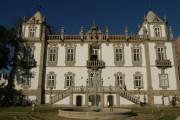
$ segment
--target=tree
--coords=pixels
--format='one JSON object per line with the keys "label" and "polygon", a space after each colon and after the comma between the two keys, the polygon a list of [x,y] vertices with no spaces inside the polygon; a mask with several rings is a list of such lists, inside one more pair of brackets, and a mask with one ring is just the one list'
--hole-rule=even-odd
{"label": "tree", "polygon": [[8,71],[9,74],[7,78],[8,80],[8,85],[3,88],[0,88],[1,89],[0,96],[0,103],[3,105],[10,105],[14,104],[13,102],[17,95],[18,96],[22,96],[21,92],[14,89],[14,79],[17,65],[18,61],[17,54],[19,50],[19,45],[21,41],[21,39],[17,37],[17,31],[16,27],[11,29],[6,29],[5,27],[1,26],[0,26],[0,62],[0,70],[4,70]]}

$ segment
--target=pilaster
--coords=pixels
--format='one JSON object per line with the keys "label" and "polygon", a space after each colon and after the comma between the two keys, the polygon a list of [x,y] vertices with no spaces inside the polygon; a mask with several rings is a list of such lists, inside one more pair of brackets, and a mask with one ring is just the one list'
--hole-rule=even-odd
{"label": "pilaster", "polygon": [[41,33],[42,31],[41,42],[41,51],[40,58],[39,73],[38,85],[37,92],[37,104],[39,105],[45,103],[45,72],[46,56],[46,49],[47,51],[46,42],[46,36],[45,38],[46,30],[45,25],[40,26],[42,27]]}
{"label": "pilaster", "polygon": [[146,41],[144,42],[145,52],[145,57],[146,65],[147,79],[147,90],[148,102],[152,107],[154,105],[154,101],[153,90],[152,85],[151,72],[150,61],[149,52],[149,48],[148,41]]}
{"label": "pilaster", "polygon": [[104,107],[104,93],[101,93],[101,106],[99,107]]}
{"label": "pilaster", "polygon": [[72,108],[73,106],[73,94],[71,94],[70,97],[70,103],[69,103]]}
{"label": "pilaster", "polygon": [[116,106],[119,107],[120,107],[120,97],[119,93],[116,93]]}
{"label": "pilaster", "polygon": [[174,67],[175,71],[176,81],[177,89],[177,93],[174,94],[177,94],[180,98],[180,81],[178,75],[179,77],[178,72],[178,64],[176,56],[177,51],[176,53],[176,51],[175,42],[172,42],[173,58],[174,62],[174,65],[175,69]]}

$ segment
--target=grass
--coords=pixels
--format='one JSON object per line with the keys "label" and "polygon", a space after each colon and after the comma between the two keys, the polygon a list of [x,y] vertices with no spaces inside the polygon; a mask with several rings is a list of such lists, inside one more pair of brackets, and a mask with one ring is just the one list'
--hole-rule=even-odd
{"label": "grass", "polygon": [[[0,120],[14,120],[14,116],[15,117],[19,120],[33,120],[35,117],[35,119],[46,120],[71,120],[69,119],[62,118],[57,116],[59,107],[43,106],[37,106],[36,109],[35,113],[31,111],[31,107],[0,107]],[[146,106],[148,107],[140,107],[132,108],[133,112],[138,114],[138,116],[130,117],[124,120],[175,120],[179,115],[180,117],[180,108],[165,107],[161,107],[158,109],[155,107],[150,107]],[[160,119],[160,117],[162,113],[164,114],[164,118]]]}

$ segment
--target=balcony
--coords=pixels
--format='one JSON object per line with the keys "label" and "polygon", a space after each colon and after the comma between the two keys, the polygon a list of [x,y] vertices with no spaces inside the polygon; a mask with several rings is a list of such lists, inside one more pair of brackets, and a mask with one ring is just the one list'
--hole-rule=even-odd
{"label": "balcony", "polygon": [[23,60],[21,61],[21,65],[24,69],[25,68],[29,69],[36,66],[36,61],[34,60]]}
{"label": "balcony", "polygon": [[104,68],[105,66],[105,62],[101,60],[88,60],[87,63],[87,68],[96,69]]}
{"label": "balcony", "polygon": [[156,60],[156,66],[159,68],[168,68],[172,66],[171,63],[171,61],[169,60]]}

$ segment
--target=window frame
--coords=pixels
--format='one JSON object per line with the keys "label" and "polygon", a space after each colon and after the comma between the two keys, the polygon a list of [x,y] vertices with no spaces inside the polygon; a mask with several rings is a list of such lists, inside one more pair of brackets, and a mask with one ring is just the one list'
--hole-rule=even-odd
{"label": "window frame", "polygon": [[[122,72],[118,72],[114,74],[115,78],[115,87],[117,87],[124,88],[125,84],[125,74],[122,73]],[[122,84],[121,85],[117,83],[121,83],[119,82],[122,81]],[[118,77],[121,77],[121,79],[118,79]]]}
{"label": "window frame", "polygon": [[35,25],[31,25],[29,28],[29,30],[28,37],[31,38],[36,38],[36,33],[37,27]]}
{"label": "window frame", "polygon": [[[114,47],[114,62],[115,66],[123,66],[125,62],[124,57],[124,47]],[[119,60],[117,60],[118,57]],[[118,51],[117,52],[117,50],[118,50]],[[120,51],[121,51],[121,52],[120,53]]]}
{"label": "window frame", "polygon": [[161,26],[157,25],[154,25],[154,37],[159,37],[157,38],[162,37],[162,31]]}
{"label": "window frame", "polygon": [[[53,66],[57,65],[58,57],[58,47],[54,46],[49,46],[48,49],[48,65],[52,65]],[[53,61],[49,60],[52,59],[51,58],[56,60]],[[52,51],[53,51],[53,52],[52,53]],[[54,57],[53,58],[53,56],[54,56]]]}
{"label": "window frame", "polygon": [[[64,74],[65,77],[64,88],[69,88],[74,87],[75,83],[75,74],[71,72],[68,72]],[[71,78],[71,79],[70,80],[70,78]],[[68,83],[68,84],[67,85],[67,83]]]}
{"label": "window frame", "polygon": [[24,89],[32,87],[31,86],[31,84],[32,80],[31,82],[32,74],[30,73],[25,73],[21,74],[21,78],[20,76],[21,80],[21,84]]}
{"label": "window frame", "polygon": [[[46,88],[51,89],[55,89],[56,87],[56,74],[53,72],[49,72],[48,76],[47,74]],[[51,77],[51,78],[50,79],[50,77]],[[53,78],[52,79],[52,77],[53,77]],[[53,81],[55,82],[52,82]],[[52,85],[52,83],[53,83],[53,84]]]}
{"label": "window frame", "polygon": [[[166,46],[163,43],[158,43],[156,44],[155,49],[156,50],[156,60],[162,61],[161,60],[166,60],[167,58],[166,50],[167,49]],[[161,58],[159,57],[159,53],[158,53],[159,51],[158,51],[159,48],[163,48],[163,53],[160,53],[161,54]],[[162,57],[162,54],[163,54],[163,57]],[[160,58],[160,59],[159,59]],[[162,59],[163,58],[163,59]]]}
{"label": "window frame", "polygon": [[[134,85],[134,89],[143,89],[144,87],[143,76],[144,75],[139,72],[137,72],[133,75]],[[136,81],[140,82],[139,83],[139,85],[136,85]],[[136,77],[141,77],[137,79]]]}
{"label": "window frame", "polygon": [[[135,66],[141,66],[142,64],[142,48],[139,46],[133,46],[132,49],[132,64]],[[137,57],[138,54],[138,58],[140,60],[136,60],[134,59],[136,55],[136,57]],[[138,53],[135,53],[135,50],[140,50],[139,51]],[[138,51],[136,51],[136,52],[137,52]],[[137,59],[137,58],[136,58],[136,59]]]}
{"label": "window frame", "polygon": [[[65,65],[68,66],[74,66],[75,65],[76,53],[76,47],[72,45],[68,45],[67,44],[66,49],[65,53],[66,51],[65,56]],[[71,50],[71,53],[68,53],[69,49],[73,50],[73,53]],[[70,57],[71,60],[67,60],[70,59],[67,57]]]}
{"label": "window frame", "polygon": [[[169,77],[167,73],[160,73],[159,76],[159,87],[163,89],[165,89],[169,88]],[[162,76],[166,75],[164,76],[166,76],[166,80],[161,78],[163,77]],[[166,81],[166,82],[165,83],[165,81]],[[168,85],[165,85],[166,84]]]}

